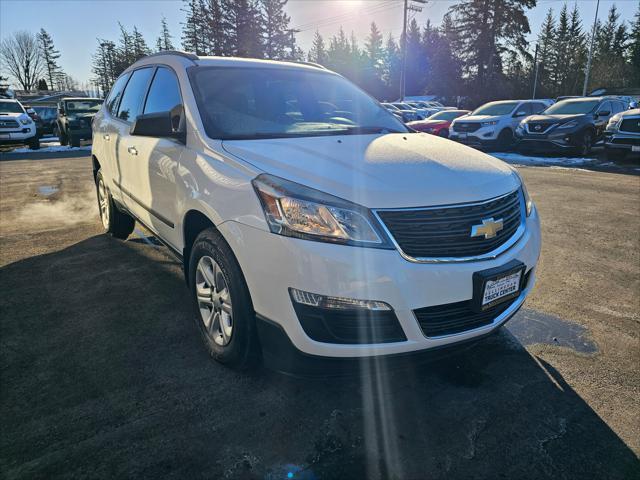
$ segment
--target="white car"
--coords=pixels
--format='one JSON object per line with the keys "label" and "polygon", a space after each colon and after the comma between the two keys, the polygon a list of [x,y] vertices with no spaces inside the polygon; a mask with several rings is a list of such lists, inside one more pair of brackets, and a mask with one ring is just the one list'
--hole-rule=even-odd
{"label": "white car", "polygon": [[39,143],[36,125],[19,101],[14,99],[0,99],[0,147],[25,145],[32,149],[39,149]]}
{"label": "white car", "polygon": [[486,103],[465,117],[454,120],[451,125],[449,138],[464,144],[480,148],[484,147],[506,149],[513,145],[515,139],[514,135],[517,127],[524,117],[540,113],[552,104],[551,100],[506,100]]}
{"label": "white car", "polygon": [[[248,59],[203,57],[177,52],[148,55],[128,68],[116,82],[94,121],[93,163],[102,225],[113,237],[126,238],[139,220],[182,259],[193,305],[194,319],[210,352],[221,363],[245,367],[261,355],[271,367],[287,370],[311,360],[404,354],[457,344],[482,337],[500,327],[518,310],[533,287],[541,243],[538,214],[516,170],[491,156],[434,136],[413,132],[372,98],[336,73],[311,65]],[[325,105],[341,105],[339,112],[328,111]]]}

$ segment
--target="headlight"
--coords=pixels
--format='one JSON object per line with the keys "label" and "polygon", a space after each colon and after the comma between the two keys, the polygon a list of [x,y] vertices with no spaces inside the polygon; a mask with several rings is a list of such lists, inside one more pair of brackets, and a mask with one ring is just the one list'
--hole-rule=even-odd
{"label": "headlight", "polygon": [[302,185],[269,174],[261,174],[251,182],[260,199],[269,228],[275,234],[318,241],[390,249],[394,248],[371,212],[364,207]]}
{"label": "headlight", "polygon": [[621,124],[622,117],[620,114],[616,114],[610,118],[607,125],[606,130],[617,130],[619,127],[620,122]]}
{"label": "headlight", "polygon": [[23,125],[28,125],[32,123],[32,121],[30,117],[25,117],[27,118],[21,118],[20,121]]}
{"label": "headlight", "polygon": [[568,122],[563,124],[558,127],[558,129],[563,129],[576,127],[578,124],[578,122],[576,121],[570,121]]}
{"label": "headlight", "polygon": [[511,168],[514,173],[518,178],[520,180],[521,188],[523,195],[525,206],[526,216],[529,217],[533,210],[534,204],[530,197],[525,184],[521,176],[515,168],[511,166]]}
{"label": "headlight", "polygon": [[489,121],[487,122],[482,122],[481,125],[484,126],[493,126],[498,124],[498,121]]}

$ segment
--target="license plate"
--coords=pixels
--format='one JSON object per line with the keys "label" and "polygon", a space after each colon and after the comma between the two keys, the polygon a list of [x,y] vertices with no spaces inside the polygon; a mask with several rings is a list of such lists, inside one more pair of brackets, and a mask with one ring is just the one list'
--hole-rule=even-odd
{"label": "license plate", "polygon": [[517,260],[514,260],[502,266],[487,270],[475,272],[473,276],[473,294],[472,305],[474,310],[480,312],[519,296],[525,269],[525,265]]}
{"label": "license plate", "polygon": [[640,152],[640,146],[632,146],[632,152]]}
{"label": "license plate", "polygon": [[522,273],[522,271],[518,271],[518,272],[499,277],[495,280],[490,280],[486,282],[482,300],[482,305],[483,309],[486,309],[488,305],[494,305],[502,302],[509,298],[512,298],[518,294],[519,290]]}

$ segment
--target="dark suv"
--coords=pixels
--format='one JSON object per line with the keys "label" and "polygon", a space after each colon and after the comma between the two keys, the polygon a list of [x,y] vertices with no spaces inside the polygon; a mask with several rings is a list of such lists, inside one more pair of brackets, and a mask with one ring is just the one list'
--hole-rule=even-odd
{"label": "dark suv", "polygon": [[98,98],[66,98],[58,103],[58,116],[56,126],[56,133],[62,146],[69,144],[71,147],[79,147],[82,140],[92,140],[92,120],[101,107],[103,100]]}
{"label": "dark suv", "polygon": [[551,106],[540,114],[527,117],[520,124],[516,130],[518,149],[528,151],[534,151],[547,152],[560,150],[569,151],[583,155],[588,155],[593,145],[602,138],[606,126],[610,117],[625,110],[627,106],[625,102],[614,97],[582,97],[563,100]]}

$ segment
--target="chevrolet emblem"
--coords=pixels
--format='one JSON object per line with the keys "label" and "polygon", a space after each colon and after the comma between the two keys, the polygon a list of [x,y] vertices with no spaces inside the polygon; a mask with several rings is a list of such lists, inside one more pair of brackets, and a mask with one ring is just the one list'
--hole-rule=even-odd
{"label": "chevrolet emblem", "polygon": [[492,217],[487,219],[482,219],[482,225],[473,225],[471,229],[471,237],[477,237],[482,236],[486,239],[494,238],[497,234],[500,231],[504,228],[502,219],[494,220]]}

